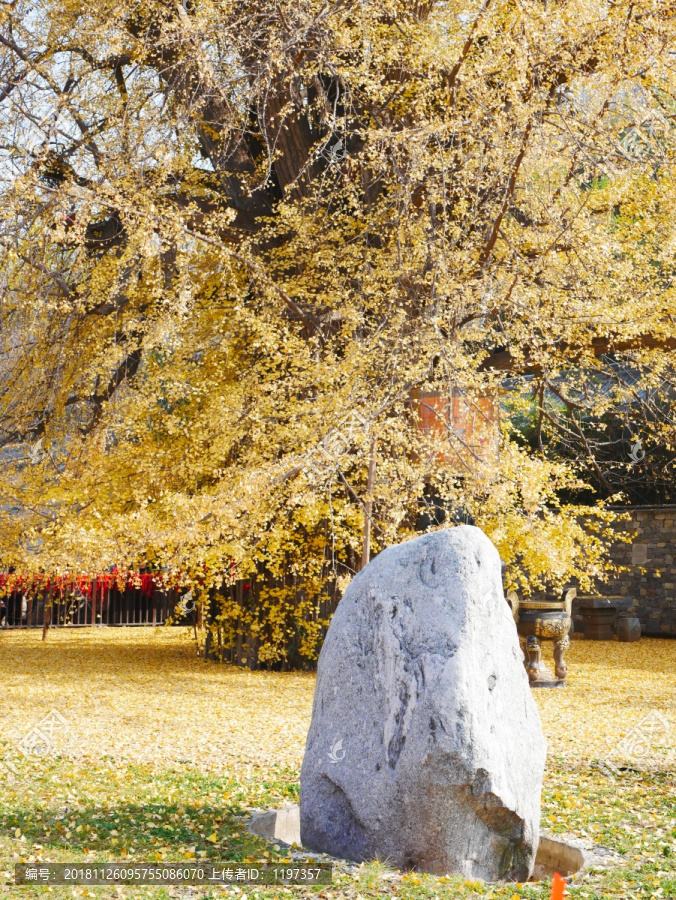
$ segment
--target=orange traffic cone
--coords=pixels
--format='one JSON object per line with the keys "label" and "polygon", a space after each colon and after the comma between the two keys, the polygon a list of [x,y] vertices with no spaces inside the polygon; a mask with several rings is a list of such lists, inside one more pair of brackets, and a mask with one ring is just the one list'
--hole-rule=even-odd
{"label": "orange traffic cone", "polygon": [[551,900],[564,900],[565,889],[566,885],[566,879],[561,876],[557,873],[554,873],[552,881]]}

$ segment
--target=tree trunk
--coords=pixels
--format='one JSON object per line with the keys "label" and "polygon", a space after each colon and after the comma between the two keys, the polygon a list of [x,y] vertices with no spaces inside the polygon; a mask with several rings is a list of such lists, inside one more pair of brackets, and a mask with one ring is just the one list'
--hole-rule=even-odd
{"label": "tree trunk", "polygon": [[372,521],[373,497],[373,492],[376,468],[376,458],[377,440],[374,434],[372,439],[367,481],[367,495],[364,507],[364,522],[363,543],[360,570],[364,568],[370,560],[371,523]]}

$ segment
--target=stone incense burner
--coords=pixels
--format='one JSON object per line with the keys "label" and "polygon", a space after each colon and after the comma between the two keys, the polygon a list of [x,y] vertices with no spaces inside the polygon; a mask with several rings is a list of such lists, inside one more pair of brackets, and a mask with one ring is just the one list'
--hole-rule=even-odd
{"label": "stone incense burner", "polygon": [[[576,588],[565,589],[560,601],[544,599],[535,601],[520,601],[517,594],[511,591],[506,595],[515,619],[523,650],[526,670],[532,687],[564,687],[567,667],[564,657],[570,645],[569,633],[571,628],[572,602],[576,595]],[[541,662],[541,647],[539,642],[544,639],[554,641],[555,676],[553,676]]]}

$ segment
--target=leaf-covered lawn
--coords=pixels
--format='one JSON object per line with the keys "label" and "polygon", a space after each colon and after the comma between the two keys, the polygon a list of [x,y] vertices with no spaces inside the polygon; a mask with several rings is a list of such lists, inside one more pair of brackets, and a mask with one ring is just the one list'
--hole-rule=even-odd
{"label": "leaf-covered lawn", "polygon": [[[148,887],[10,887],[16,861],[167,860],[221,857],[230,861],[284,859],[284,853],[246,833],[241,820],[249,810],[297,801],[299,768],[311,711],[314,676],[300,673],[253,673],[200,660],[187,634],[179,629],[53,631],[44,645],[37,632],[0,632],[0,676],[3,694],[0,731],[0,891],[15,895],[196,897],[209,895],[208,888]],[[574,881],[570,896],[587,898],[676,897],[676,791],[673,754],[676,712],[676,642],[645,639],[638,644],[574,642],[569,654],[570,674],[567,689],[535,692],[550,747],[543,802],[543,826],[554,832],[577,835],[624,854],[622,865]],[[332,888],[238,889],[238,899],[281,896],[441,898],[460,897],[548,898],[549,884],[487,886],[458,879],[396,873],[380,864],[338,869]],[[52,711],[59,713],[47,756],[27,758],[17,748]],[[608,758],[616,770],[597,765]]]}

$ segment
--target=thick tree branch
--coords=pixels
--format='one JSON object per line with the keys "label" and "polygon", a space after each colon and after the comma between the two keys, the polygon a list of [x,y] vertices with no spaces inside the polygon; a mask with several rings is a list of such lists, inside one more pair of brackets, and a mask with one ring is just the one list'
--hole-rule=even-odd
{"label": "thick tree branch", "polygon": [[[589,345],[577,347],[566,344],[557,345],[557,363],[560,365],[566,362],[572,365],[590,351],[596,356],[640,350],[661,350],[667,352],[676,351],[676,337],[658,337],[651,335],[643,335],[627,340],[621,340],[611,337],[602,337],[592,338]],[[496,370],[518,374],[529,374],[538,375],[542,374],[542,365],[529,359],[528,353],[522,361],[514,357],[508,349],[502,348],[491,353],[480,367],[480,371]]]}

